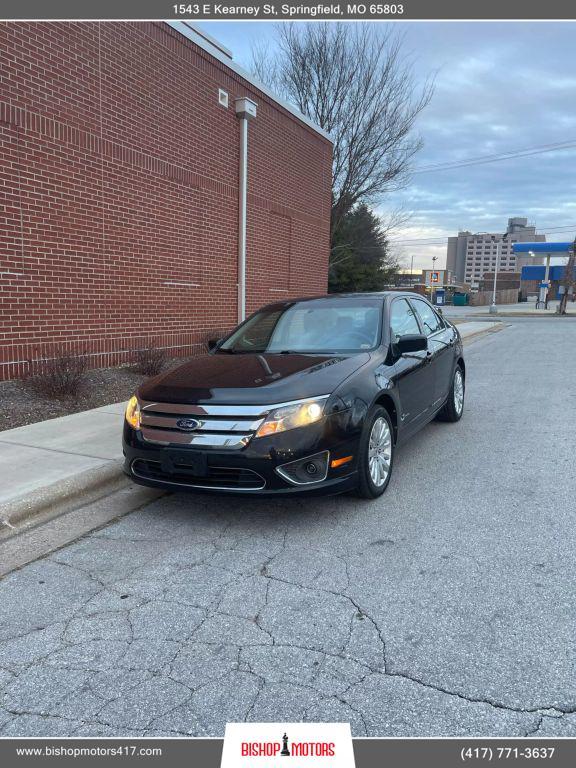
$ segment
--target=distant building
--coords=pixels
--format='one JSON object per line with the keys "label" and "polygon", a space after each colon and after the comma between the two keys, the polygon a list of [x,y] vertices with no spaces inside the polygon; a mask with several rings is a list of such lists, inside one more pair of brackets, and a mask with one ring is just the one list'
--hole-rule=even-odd
{"label": "distant building", "polygon": [[416,285],[422,281],[422,274],[421,270],[416,272],[407,272],[399,273],[395,276],[394,281],[394,285],[397,287],[410,287]]}
{"label": "distant building", "polygon": [[422,270],[421,277],[421,281],[424,285],[434,287],[440,287],[448,285],[454,285],[456,282],[452,269],[445,269],[447,270],[439,269],[435,270],[431,269]]}
{"label": "distant building", "polygon": [[[477,291],[485,272],[495,272],[498,242],[503,240],[503,233],[473,233],[469,231],[460,231],[457,236],[448,238],[447,258],[446,269],[454,272],[456,282],[469,284],[472,290]],[[500,263],[497,272],[519,272],[525,264],[542,264],[541,257],[532,257],[527,254],[522,256],[513,254],[512,247],[513,242],[546,242],[545,235],[537,234],[535,225],[529,225],[526,218],[515,217],[508,220],[507,237],[503,243]]]}

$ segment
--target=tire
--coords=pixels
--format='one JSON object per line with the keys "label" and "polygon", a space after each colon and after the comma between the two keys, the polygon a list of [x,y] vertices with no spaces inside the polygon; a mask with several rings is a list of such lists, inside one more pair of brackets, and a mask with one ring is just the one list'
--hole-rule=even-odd
{"label": "tire", "polygon": [[[390,417],[386,409],[381,406],[374,406],[367,415],[360,441],[358,463],[359,482],[356,495],[365,499],[375,499],[382,495],[388,486],[392,474],[394,454],[394,434]],[[375,480],[370,468],[371,460],[377,480]],[[377,444],[379,453],[374,454],[374,448]],[[371,452],[371,443],[373,447]]]}
{"label": "tire", "polygon": [[[450,422],[458,422],[462,416],[464,408],[465,384],[464,374],[459,364],[455,369],[448,397],[442,408],[438,413],[436,418],[441,421]],[[461,391],[461,400],[458,396],[458,391]],[[460,381],[460,388],[458,385],[458,378]]]}

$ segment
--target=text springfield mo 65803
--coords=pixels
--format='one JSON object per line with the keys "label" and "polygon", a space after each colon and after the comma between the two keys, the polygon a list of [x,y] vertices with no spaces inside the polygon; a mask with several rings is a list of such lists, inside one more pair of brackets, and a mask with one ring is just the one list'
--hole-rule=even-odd
{"label": "text springfield mo 65803", "polygon": [[270,17],[320,17],[324,18],[351,17],[391,17],[404,15],[404,4],[354,3],[344,3],[322,4],[310,6],[292,4],[234,5],[229,5],[218,3],[186,4],[172,4],[174,16],[189,16],[207,18],[224,17],[247,18]]}

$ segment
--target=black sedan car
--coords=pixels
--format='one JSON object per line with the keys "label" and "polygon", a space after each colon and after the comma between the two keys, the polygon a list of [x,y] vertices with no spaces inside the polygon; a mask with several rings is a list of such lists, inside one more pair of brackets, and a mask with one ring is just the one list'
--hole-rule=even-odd
{"label": "black sedan car", "polygon": [[210,352],[144,383],[130,401],[126,411],[123,439],[126,472],[136,483],[173,490],[213,491],[256,495],[333,494],[354,490],[364,498],[376,498],[385,491],[392,474],[395,448],[435,417],[452,422],[462,417],[465,387],[465,367],[460,333],[425,298],[413,293],[386,292],[375,294],[353,294],[301,299],[272,304],[256,312],[224,339],[212,342]]}

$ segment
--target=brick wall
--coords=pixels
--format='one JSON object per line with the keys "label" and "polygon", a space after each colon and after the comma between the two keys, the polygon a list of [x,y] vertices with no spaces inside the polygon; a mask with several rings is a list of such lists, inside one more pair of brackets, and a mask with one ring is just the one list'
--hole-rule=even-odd
{"label": "brick wall", "polygon": [[[176,356],[197,351],[208,332],[232,328],[236,322],[239,126],[233,107],[234,98],[247,95],[258,103],[258,118],[250,123],[247,270],[247,311],[280,298],[326,292],[329,243],[331,143],[190,41],[163,23],[17,23],[0,23],[0,380],[25,374],[27,360],[71,349],[87,354],[95,367],[127,363],[134,349],[150,345],[169,347]],[[230,93],[230,109],[218,105],[218,87]]]}

